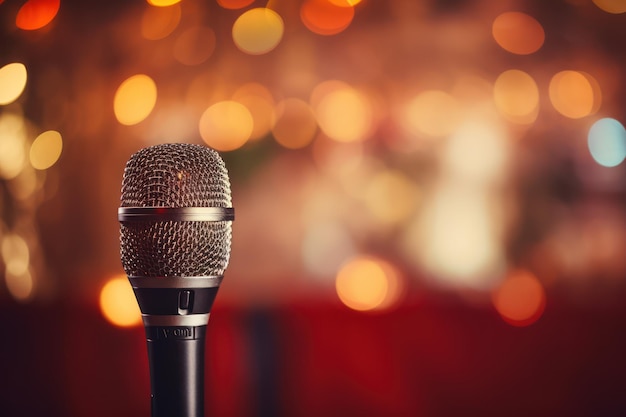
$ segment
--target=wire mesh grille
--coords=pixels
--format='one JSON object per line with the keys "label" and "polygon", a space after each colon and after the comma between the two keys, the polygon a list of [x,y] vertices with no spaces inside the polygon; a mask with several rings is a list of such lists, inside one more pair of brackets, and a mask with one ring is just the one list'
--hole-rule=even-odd
{"label": "wire mesh grille", "polygon": [[[188,144],[163,144],[142,149],[132,156],[126,166],[122,183],[121,207],[231,207],[230,181],[224,162],[216,151],[203,146]],[[165,221],[141,221],[125,222],[121,224],[121,258],[124,269],[129,276],[187,276],[223,275],[229,261],[232,232],[231,221]]]}

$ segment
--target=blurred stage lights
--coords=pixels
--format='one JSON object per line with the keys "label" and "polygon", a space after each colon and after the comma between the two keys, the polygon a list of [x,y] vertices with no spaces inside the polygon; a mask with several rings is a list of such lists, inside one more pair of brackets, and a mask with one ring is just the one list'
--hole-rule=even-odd
{"label": "blurred stage lights", "polygon": [[623,125],[618,121],[612,118],[604,118],[595,122],[591,127],[588,134],[588,147],[591,155],[596,162],[601,165],[607,167],[614,167],[620,165],[626,157],[626,131]]}
{"label": "blurred stage lights", "polygon": [[498,109],[505,118],[514,123],[527,125],[535,122],[539,112],[539,89],[534,79],[527,73],[523,71],[515,69],[511,69],[503,72],[498,76],[494,84],[494,101]]}
{"label": "blurred stage lights", "polygon": [[141,33],[144,38],[150,40],[157,40],[165,38],[173,32],[178,26],[180,22],[182,13],[180,4],[176,4],[169,7],[147,7],[143,14],[141,22]]}
{"label": "blurred stage lights", "polygon": [[343,1],[341,0],[304,0],[300,7],[300,16],[303,23],[311,32],[321,35],[334,35],[340,33],[349,27],[354,17],[354,8],[348,0]]}
{"label": "blurred stage lights", "polygon": [[28,0],[22,5],[17,14],[16,19],[16,26],[21,29],[26,30],[35,30],[43,28],[51,22],[56,16],[60,7],[60,0]]}
{"label": "blurred stage lights", "polygon": [[144,74],[137,74],[123,81],[116,91],[113,104],[115,116],[120,123],[124,125],[134,125],[139,123],[149,116],[155,106],[157,98],[157,88],[155,82],[148,76]]}
{"label": "blurred stage lights", "polygon": [[418,94],[406,103],[400,122],[406,131],[413,136],[419,138],[438,138],[443,137],[451,133],[457,126],[461,117],[461,109],[456,99],[446,92],[438,90],[426,90]]}
{"label": "blurred stage lights", "polygon": [[19,62],[15,62],[4,65],[0,70],[0,105],[6,105],[11,103],[18,99],[24,90],[27,82],[27,71],[25,65]]}
{"label": "blurred stage lights", "polygon": [[129,327],[141,324],[141,314],[130,283],[125,275],[119,275],[108,280],[101,289],[99,299],[99,304],[100,310],[107,321],[116,326],[123,327]]}
{"label": "blurred stage lights", "polygon": [[18,176],[22,172],[26,159],[26,154],[25,150],[26,144],[26,131],[25,122],[22,117],[12,113],[0,113],[0,136],[3,140],[0,140],[0,178],[5,179],[12,179]]}
{"label": "blurred stage lights", "polygon": [[397,269],[387,262],[378,258],[367,256],[358,256],[351,259],[344,264],[337,274],[335,283],[337,294],[342,303],[353,310],[362,311],[375,311],[388,309],[397,303],[403,294],[404,287]]}
{"label": "blurred stage lights", "polygon": [[339,142],[352,142],[366,140],[372,131],[374,112],[367,96],[346,84],[336,81],[327,81],[317,85],[312,94],[312,104],[319,127],[327,136]]}
{"label": "blurred stage lights", "polygon": [[249,139],[253,130],[253,118],[248,109],[242,104],[235,101],[228,100],[216,103],[205,110],[200,119],[199,124],[199,131],[202,138],[206,144],[220,151],[231,151],[242,147]]}
{"label": "blurred stage lights", "polygon": [[545,33],[541,24],[533,17],[524,13],[512,11],[500,14],[494,21],[492,27],[492,34],[495,40],[503,49],[514,54],[523,55],[531,54],[539,50],[543,44],[545,39]]}
{"label": "blurred stage lights", "polygon": [[34,285],[33,278],[29,270],[30,262],[30,250],[26,241],[20,236],[16,234],[5,234],[1,240],[0,251],[5,268],[4,275],[6,286],[9,292],[13,298],[19,301],[26,301],[33,295]]}
{"label": "blurred stage lights", "polygon": [[56,131],[51,130],[42,133],[35,139],[31,145],[29,155],[30,162],[33,167],[38,170],[44,170],[49,168],[55,164],[59,158],[61,154],[63,146],[63,141],[60,133]]}
{"label": "blurred stage lights", "polygon": [[282,19],[279,14],[268,8],[254,8],[243,13],[235,22],[232,29],[232,35],[235,45],[243,52],[253,55],[259,55],[267,53],[274,49],[280,42],[282,38],[284,30],[284,24]]}
{"label": "blurred stage lights", "polygon": [[566,70],[555,74],[550,81],[549,88],[549,95],[551,103],[557,111],[568,118],[577,119],[590,115],[596,112],[600,106],[601,102],[601,93],[599,85],[595,79],[590,75],[579,71]]}
{"label": "blurred stage lights", "polygon": [[595,5],[602,10],[608,13],[615,14],[620,14],[626,12],[626,0],[592,0]]}
{"label": "blurred stage lights", "polygon": [[517,270],[509,274],[505,279],[492,293],[492,301],[496,310],[507,323],[516,326],[527,326],[535,322],[540,318],[544,311],[546,302],[546,295],[543,286],[535,276],[531,272],[524,270]]}
{"label": "blurred stage lights", "polygon": [[174,5],[181,2],[181,0],[147,0],[147,3],[153,6],[160,7],[166,7]]}

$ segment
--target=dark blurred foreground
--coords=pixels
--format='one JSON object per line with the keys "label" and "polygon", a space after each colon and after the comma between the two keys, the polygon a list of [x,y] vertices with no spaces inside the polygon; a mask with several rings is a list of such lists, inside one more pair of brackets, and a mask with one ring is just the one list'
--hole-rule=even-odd
{"label": "dark blurred foreground", "polygon": [[[357,313],[337,304],[303,303],[269,309],[247,310],[218,307],[212,312],[207,341],[206,416],[312,416],[613,416],[626,415],[626,336],[626,306],[586,309],[552,303],[537,324],[521,328],[505,324],[493,310],[464,307],[458,303],[423,301],[408,303],[393,312],[373,314]],[[0,400],[3,416],[108,416],[127,417],[149,416],[149,380],[143,328],[122,329],[111,326],[93,306],[70,304],[48,308],[13,304],[1,306],[0,332],[5,336],[0,348]]]}

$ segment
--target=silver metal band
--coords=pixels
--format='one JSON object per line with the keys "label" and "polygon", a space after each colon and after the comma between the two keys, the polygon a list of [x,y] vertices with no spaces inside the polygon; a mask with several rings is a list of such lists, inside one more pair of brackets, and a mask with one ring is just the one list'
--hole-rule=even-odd
{"label": "silver metal band", "polygon": [[230,221],[234,220],[234,208],[230,207],[183,207],[179,208],[163,207],[120,207],[118,210],[118,220],[121,222],[146,221],[206,221],[210,222],[225,221]]}
{"label": "silver metal band", "polygon": [[210,313],[204,314],[180,315],[154,315],[142,314],[144,326],[159,326],[163,327],[176,326],[202,326],[208,324]]}
{"label": "silver metal band", "polygon": [[129,278],[132,288],[206,288],[219,287],[224,276],[209,276],[187,277],[142,277],[134,276]]}

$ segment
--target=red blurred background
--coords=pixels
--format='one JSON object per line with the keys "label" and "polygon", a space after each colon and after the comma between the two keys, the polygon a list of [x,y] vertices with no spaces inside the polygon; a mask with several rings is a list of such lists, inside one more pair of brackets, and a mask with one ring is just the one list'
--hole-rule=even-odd
{"label": "red blurred background", "polygon": [[117,211],[123,167],[132,153],[145,146],[167,142],[201,143],[220,150],[230,171],[236,213],[231,262],[210,319],[206,355],[206,414],[217,416],[613,416],[626,414],[626,306],[626,210],[625,60],[626,4],[623,0],[488,1],[448,0],[269,0],[108,1],[32,0],[0,2],[0,229],[0,403],[6,416],[149,416],[149,379],[143,327],[119,260]]}

